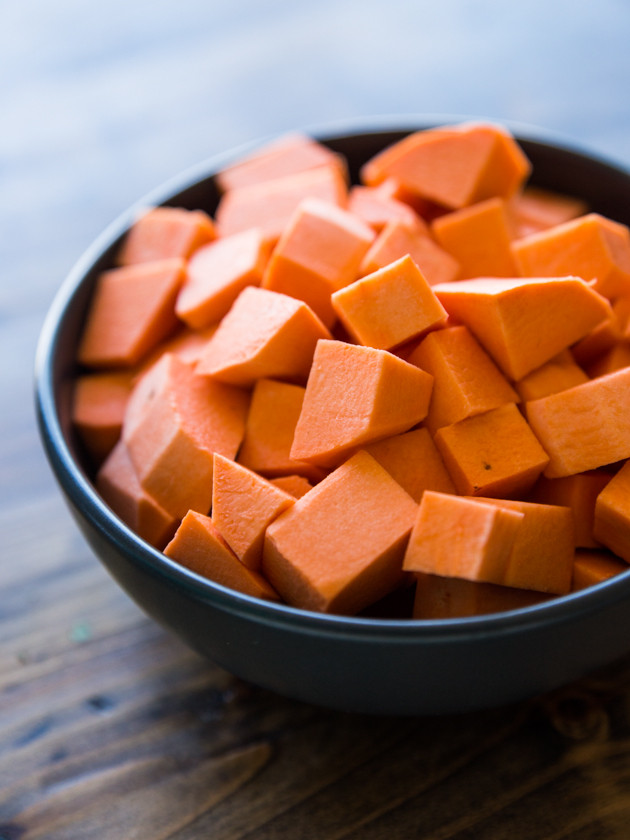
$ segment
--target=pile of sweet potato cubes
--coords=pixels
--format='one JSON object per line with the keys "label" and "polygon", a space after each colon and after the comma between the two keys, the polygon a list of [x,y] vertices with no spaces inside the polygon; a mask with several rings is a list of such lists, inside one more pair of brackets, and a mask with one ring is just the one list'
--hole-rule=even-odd
{"label": "pile of sweet potato cubes", "polygon": [[72,420],[94,468],[96,487],[112,510],[144,540],[198,574],[240,592],[310,610],[356,615],[384,602],[409,604],[406,617],[435,618],[471,615],[516,608],[591,585],[623,571],[630,560],[630,287],[630,235],[627,227],[588,209],[579,198],[528,187],[531,166],[515,139],[499,125],[469,123],[414,132],[364,163],[360,184],[349,185],[345,159],[302,134],[285,137],[216,174],[221,199],[214,215],[176,207],[149,208],[132,226],[118,251],[117,264],[97,279],[79,348]]}

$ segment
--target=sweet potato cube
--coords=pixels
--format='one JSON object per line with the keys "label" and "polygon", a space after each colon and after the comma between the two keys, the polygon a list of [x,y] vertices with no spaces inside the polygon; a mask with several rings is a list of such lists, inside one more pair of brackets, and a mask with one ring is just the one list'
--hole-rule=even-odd
{"label": "sweet potato cube", "polygon": [[513,242],[513,251],[522,275],[528,277],[577,275],[587,281],[594,280],[596,290],[607,297],[611,298],[630,293],[630,232],[626,226],[595,213],[591,213],[541,232],[533,234]]}
{"label": "sweet potato cube", "polygon": [[339,167],[341,173],[345,173],[346,167],[344,160],[327,147],[306,135],[297,132],[285,135],[268,143],[220,170],[214,178],[221,192],[242,187],[252,186],[287,176],[298,174],[321,166],[333,164]]}
{"label": "sweet potato cube", "polygon": [[621,369],[630,366],[630,343],[620,341],[615,344],[609,349],[587,365],[586,369],[590,378],[597,378]]}
{"label": "sweet potato cube", "polygon": [[350,334],[358,343],[375,348],[390,349],[445,323],[447,315],[422,273],[410,256],[406,255],[392,263],[346,286],[332,295],[332,303],[335,311]]}
{"label": "sweet potato cube", "polygon": [[347,211],[330,203],[313,199],[307,199],[300,203],[288,223],[273,252],[262,281],[263,287],[305,301],[328,327],[335,321],[335,313],[330,302],[332,293],[355,280],[362,260],[376,235],[368,225]]}
{"label": "sweet potato cube", "polygon": [[434,378],[433,392],[425,424],[433,433],[439,428],[517,400],[518,396],[491,358],[482,348],[467,327],[460,325],[430,332],[408,356],[407,360],[431,374]]}
{"label": "sweet potato cube", "polygon": [[427,428],[419,428],[408,432],[390,437],[378,442],[366,445],[364,450],[374,457],[414,500],[419,503],[426,489],[447,493],[456,493],[455,488],[437,448]]}
{"label": "sweet potato cube", "polygon": [[216,235],[213,220],[202,210],[187,210],[183,208],[165,207],[155,207],[146,212],[134,222],[126,236],[117,257],[118,265],[129,265],[174,258],[188,259],[198,248],[214,239]]}
{"label": "sweet potato cube", "polygon": [[605,486],[596,499],[593,530],[593,535],[597,541],[608,548],[625,561],[630,564],[630,461],[627,461]]}
{"label": "sweet potato cube", "polygon": [[359,272],[362,277],[376,271],[408,254],[418,266],[430,285],[456,280],[459,275],[459,265],[453,257],[438,245],[428,233],[425,227],[417,224],[413,225],[397,220],[388,223],[379,234],[364,257]]}
{"label": "sweet potato cube", "polygon": [[450,208],[456,209],[496,196],[507,198],[517,191],[531,170],[529,162],[516,142],[504,129],[491,125],[465,123],[460,125],[415,132],[384,150],[365,164],[361,172],[364,183],[371,185],[380,183],[387,178],[393,178],[409,191]]}
{"label": "sweet potato cube", "polygon": [[174,331],[179,322],[175,314],[175,301],[184,277],[184,262],[180,258],[127,266],[107,271],[99,275],[78,350],[78,359],[80,363],[90,367],[133,367],[156,345]]}
{"label": "sweet potato cube", "polygon": [[96,463],[101,463],[114,447],[120,436],[127,403],[133,384],[134,371],[129,370],[83,374],[76,379],[72,404],[72,420],[80,438],[88,453]]}
{"label": "sweet potato cube", "polygon": [[198,249],[188,262],[185,281],[179,293],[176,304],[176,314],[193,329],[201,330],[222,319],[227,313],[242,290],[250,285],[259,286],[269,255],[269,249],[259,229],[254,228],[233,235],[220,238]]}
{"label": "sweet potato cube", "polygon": [[523,608],[547,600],[552,597],[539,592],[494,584],[416,573],[417,578],[412,618],[428,620],[465,617],[489,614]]}
{"label": "sweet potato cube", "polygon": [[304,461],[291,458],[290,454],[296,427],[303,405],[305,388],[301,386],[269,379],[261,379],[256,382],[253,391],[243,441],[236,460],[241,464],[267,477],[297,474],[315,482],[324,477],[325,473],[322,469]]}
{"label": "sweet potato cube", "polygon": [[630,295],[626,295],[615,299],[611,302],[615,322],[618,328],[619,332],[618,336],[620,340],[626,341],[630,340]]}
{"label": "sweet potato cube", "polygon": [[129,400],[123,428],[123,436],[142,487],[163,507],[174,516],[181,519],[190,508],[206,514],[211,505],[213,458],[215,451],[234,459],[243,436],[249,400],[248,392],[195,374],[193,368],[172,354],[168,354],[140,379]]}
{"label": "sweet potato cube", "polygon": [[96,486],[99,493],[112,510],[140,537],[161,551],[173,535],[180,521],[166,510],[142,488],[127,449],[123,441],[118,441],[98,471],[96,479]]}
{"label": "sweet potato cube", "polygon": [[194,330],[184,327],[168,339],[159,344],[145,357],[137,370],[136,381],[142,376],[166,354],[170,353],[177,356],[186,363],[193,364],[198,361],[211,337],[216,331],[218,324],[214,324],[202,330]]}
{"label": "sweet potato cube", "polygon": [[622,338],[619,321],[612,307],[609,315],[581,339],[570,347],[570,351],[577,364],[587,371],[590,365],[613,348]]}
{"label": "sweet potato cube", "polygon": [[294,503],[294,497],[269,482],[252,471],[216,453],[214,457],[212,507],[212,519],[219,532],[242,563],[252,569],[260,569],[265,529],[278,515]]}
{"label": "sweet potato cube", "polygon": [[358,452],[277,518],[267,529],[263,558],[264,574],[286,601],[294,606],[317,611],[351,614],[357,613],[395,588],[402,580],[402,558],[417,509],[415,502],[373,458],[364,452]]}
{"label": "sweet potato cube", "polygon": [[197,372],[227,383],[248,387],[261,378],[276,378],[294,381],[306,381],[318,339],[330,338],[330,334],[319,319],[305,303],[280,293],[251,286],[243,290],[209,342],[197,365]]}
{"label": "sweet potato cube", "polygon": [[570,351],[565,349],[548,361],[513,384],[523,402],[532,400],[565,390],[588,381],[589,377],[575,361]]}
{"label": "sweet potato cube", "polygon": [[596,547],[600,544],[593,538],[593,529],[595,505],[597,497],[611,479],[612,474],[602,469],[590,471],[560,478],[548,478],[541,476],[529,499],[543,504],[564,506],[570,508],[573,514],[575,547],[592,548]]}
{"label": "sweet potato cube", "polygon": [[483,503],[524,514],[501,580],[495,582],[508,586],[559,595],[569,593],[571,586],[574,555],[574,525],[572,512],[568,507],[502,499],[480,498]]}
{"label": "sweet potato cube", "polygon": [[431,229],[439,245],[459,263],[460,278],[491,277],[513,277],[519,275],[511,250],[511,232],[505,200],[498,198],[491,198],[441,216],[432,222]]}
{"label": "sweet potato cube", "polygon": [[345,206],[347,199],[347,180],[335,161],[305,171],[276,178],[252,185],[230,189],[221,197],[215,214],[216,226],[222,237],[251,228],[259,228],[269,245],[275,245],[300,202],[306,198],[317,198],[339,206]]}
{"label": "sweet potato cube", "polygon": [[507,376],[515,380],[520,379],[584,336],[599,323],[610,316],[610,306],[607,300],[578,277],[528,279],[480,278],[435,286],[434,291],[449,314],[467,326]]}
{"label": "sweet potato cube", "polygon": [[432,220],[449,211],[449,208],[423,197],[407,189],[398,181],[394,178],[388,178],[371,187],[376,191],[387,197],[395,199],[410,206],[414,211],[425,223],[429,224]]}
{"label": "sweet potato cube", "polygon": [[603,550],[585,549],[576,552],[574,563],[572,590],[578,591],[597,584],[628,570],[628,564],[609,552]]}
{"label": "sweet potato cube", "polygon": [[417,572],[491,583],[502,583],[513,546],[524,519],[524,513],[484,504],[476,500],[427,490],[422,498],[404,558],[403,567],[405,571]]}
{"label": "sweet potato cube", "polygon": [[548,229],[571,220],[586,213],[588,208],[583,200],[553,191],[527,186],[511,198],[508,205],[508,210],[514,235],[516,239]]}
{"label": "sweet potato cube", "polygon": [[269,479],[270,483],[288,493],[297,499],[303,496],[312,489],[313,485],[303,476],[295,474],[296,475],[280,476]]}
{"label": "sweet potato cube", "polygon": [[248,568],[240,562],[220,534],[210,517],[191,510],[184,517],[173,538],[164,549],[164,554],[195,573],[230,589],[258,598],[275,601],[279,600],[278,595],[261,574]]}
{"label": "sweet potato cube", "polygon": [[630,368],[624,368],[561,392],[526,403],[525,408],[528,421],[550,458],[545,474],[548,478],[556,478],[592,470],[630,457]]}
{"label": "sweet potato cube", "polygon": [[410,429],[426,416],[433,381],[432,376],[386,351],[324,339],[318,343],[306,388],[302,410],[296,428],[290,457],[323,466],[335,466],[357,447]]}
{"label": "sweet potato cube", "polygon": [[395,221],[419,228],[428,234],[428,228],[424,222],[409,205],[390,196],[377,188],[355,185],[350,188],[348,199],[348,210],[367,224],[374,230],[379,232],[390,222]]}
{"label": "sweet potato cube", "polygon": [[434,439],[459,493],[472,496],[513,497],[526,493],[531,489],[549,461],[548,456],[514,403],[510,403],[441,428],[437,431]]}

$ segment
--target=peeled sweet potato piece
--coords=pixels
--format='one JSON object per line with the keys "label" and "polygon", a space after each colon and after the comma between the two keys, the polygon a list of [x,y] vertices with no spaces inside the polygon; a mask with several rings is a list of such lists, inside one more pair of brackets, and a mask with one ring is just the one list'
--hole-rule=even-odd
{"label": "peeled sweet potato piece", "polygon": [[298,382],[306,381],[317,342],[321,339],[330,338],[330,334],[321,321],[305,303],[280,293],[255,287],[249,287],[243,290],[209,342],[197,365],[197,372],[216,380],[248,388],[261,378],[275,378]]}
{"label": "peeled sweet potato piece", "polygon": [[310,610],[355,614],[398,586],[402,578],[402,559],[417,507],[414,501],[374,459],[365,452],[358,452],[278,517],[267,529],[263,558],[263,572],[288,604]]}
{"label": "peeled sweet potato piece", "polygon": [[290,458],[307,461],[320,466],[333,466],[340,463],[350,453],[363,445],[410,429],[426,416],[433,380],[430,375],[407,363],[387,351],[347,344],[339,341],[323,340],[318,343],[307,383],[302,410],[296,426]]}
{"label": "peeled sweet potato piece", "polygon": [[579,277],[568,276],[556,278],[478,278],[434,286],[434,292],[449,314],[467,326],[507,376],[514,380],[520,379],[580,339],[601,322],[610,317],[610,303]]}
{"label": "peeled sweet potato piece", "polygon": [[142,487],[175,517],[182,518],[190,509],[207,514],[211,506],[213,459],[215,451],[233,459],[242,440],[250,396],[244,390],[197,375],[192,367],[171,354],[166,354],[138,383],[129,400],[123,426],[123,436]]}
{"label": "peeled sweet potato piece", "polygon": [[194,511],[189,511],[184,517],[175,534],[164,550],[164,554],[192,571],[217,583],[250,596],[267,600],[279,601],[278,595],[261,574],[248,568],[241,563],[222,537],[210,517]]}

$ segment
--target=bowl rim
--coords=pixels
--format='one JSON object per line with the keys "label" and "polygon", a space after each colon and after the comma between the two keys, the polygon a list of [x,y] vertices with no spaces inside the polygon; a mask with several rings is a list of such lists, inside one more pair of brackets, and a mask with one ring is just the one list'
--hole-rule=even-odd
{"label": "bowl rim", "polygon": [[[138,537],[103,501],[80,464],[75,460],[64,434],[55,392],[55,358],[62,338],[61,328],[81,287],[98,262],[116,245],[140,212],[147,207],[167,203],[183,191],[213,177],[219,169],[287,132],[262,137],[201,161],[166,180],[148,192],[110,223],[77,260],[55,294],[42,325],[35,354],[34,393],[37,423],[42,443],[54,475],[67,497],[104,539],[114,544],[131,562],[185,590],[196,599],[233,613],[261,620],[270,625],[283,626],[290,624],[293,630],[385,641],[416,643],[420,641],[453,641],[456,637],[479,638],[519,633],[525,629],[570,623],[586,613],[601,611],[630,596],[630,567],[619,575],[585,589],[554,597],[548,601],[502,612],[455,618],[426,619],[349,616],[311,611],[253,597],[216,583],[180,565]],[[624,165],[580,146],[553,132],[526,124],[480,117],[437,114],[385,115],[307,126],[297,130],[325,143],[339,141],[355,135],[401,133],[466,121],[489,123],[505,127],[520,141],[551,146],[556,150],[576,155],[630,176]]]}

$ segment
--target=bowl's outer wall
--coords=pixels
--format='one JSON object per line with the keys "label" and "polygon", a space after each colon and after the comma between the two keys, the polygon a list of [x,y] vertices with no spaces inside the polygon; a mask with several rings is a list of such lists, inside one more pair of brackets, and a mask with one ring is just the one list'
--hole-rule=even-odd
{"label": "bowl's outer wall", "polygon": [[[296,611],[256,606],[185,574],[177,581],[165,566],[161,556],[103,516],[103,505],[83,483],[89,472],[72,431],[70,419],[71,384],[76,373],[75,351],[96,275],[110,264],[117,242],[112,240],[93,253],[83,281],[73,292],[44,350],[38,384],[38,420],[47,455],[79,526],[94,551],[121,586],[151,616],[177,634],[191,646],[237,676],[290,697],[348,711],[395,714],[430,714],[460,712],[512,702],[559,686],[617,658],[630,650],[630,579],[599,587],[601,592],[582,597],[569,596],[563,609],[543,607],[522,611],[525,621],[458,620],[441,623],[358,621],[296,616]],[[603,161],[550,144],[519,138],[534,167],[533,184],[584,197],[593,209],[630,225],[630,175]],[[359,166],[377,151],[420,125],[411,125],[403,131],[379,131],[322,139],[348,158],[352,179],[357,180]],[[205,177],[193,184],[183,178],[179,187],[164,195],[156,194],[158,202],[214,212],[218,198],[210,164]],[[82,467],[83,475],[58,451],[55,409],[67,447]],[[54,409],[43,396],[47,383],[54,395]]]}

